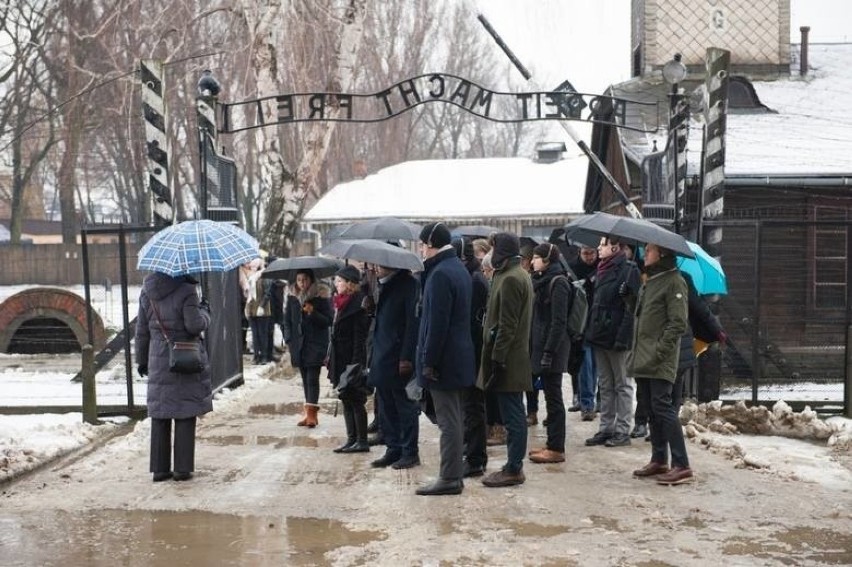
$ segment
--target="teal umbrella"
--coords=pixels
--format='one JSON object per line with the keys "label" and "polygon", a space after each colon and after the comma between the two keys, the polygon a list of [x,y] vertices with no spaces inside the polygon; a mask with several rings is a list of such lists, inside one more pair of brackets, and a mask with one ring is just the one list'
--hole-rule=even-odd
{"label": "teal umbrella", "polygon": [[701,295],[711,295],[715,294],[724,295],[728,293],[726,274],[718,260],[710,255],[699,245],[690,241],[686,242],[695,255],[694,259],[681,256],[677,256],[677,265],[680,270],[690,275],[697,291]]}

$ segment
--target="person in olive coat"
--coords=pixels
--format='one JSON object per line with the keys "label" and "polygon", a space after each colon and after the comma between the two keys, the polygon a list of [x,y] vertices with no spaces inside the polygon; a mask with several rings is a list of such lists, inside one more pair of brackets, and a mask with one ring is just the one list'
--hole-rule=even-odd
{"label": "person in olive coat", "polygon": [[[339,385],[341,377],[349,365],[359,365],[359,372],[366,372],[366,345],[369,323],[367,314],[362,305],[365,295],[360,289],[361,272],[353,266],[347,265],[335,274],[335,286],[337,293],[333,296],[334,318],[331,330],[328,369],[329,380],[336,389]],[[345,388],[338,394],[342,402],[347,435],[347,442],[333,451],[339,453],[351,453],[368,452],[366,400],[368,393],[364,382],[357,380],[349,388]]]}
{"label": "person in olive coat", "polygon": [[523,401],[524,393],[531,388],[532,369],[530,364],[529,343],[532,315],[533,291],[530,275],[520,266],[519,240],[516,235],[509,233],[498,233],[491,236],[494,273],[483,332],[483,346],[481,367],[478,382],[480,388],[497,393],[500,412],[506,428],[508,449],[507,462],[501,469],[483,478],[482,483],[490,487],[510,486],[525,482],[523,466],[527,442],[527,427]]}
{"label": "person in olive coat", "polygon": [[416,360],[416,370],[419,385],[428,391],[434,403],[436,420],[440,431],[440,477],[431,484],[418,488],[416,494],[423,495],[459,494],[463,491],[463,445],[464,435],[462,402],[464,390],[474,384],[475,359],[470,329],[472,281],[466,269],[452,247],[450,231],[442,222],[426,224],[420,235],[421,252],[424,258],[424,273],[422,277],[421,309]]}
{"label": "person in olive coat", "polygon": [[551,243],[542,243],[533,249],[533,286],[535,294],[531,336],[531,360],[533,375],[540,376],[543,383],[547,415],[547,442],[545,447],[530,453],[530,460],[535,463],[556,463],[565,461],[566,412],[562,392],[562,376],[567,367],[571,347],[567,324],[568,314],[574,299],[573,287],[561,262],[561,255],[558,247]]}
{"label": "person in olive coat", "polygon": [[[650,462],[632,473],[637,477],[655,477],[660,484],[680,484],[693,481],[693,473],[690,467],[682,430],[672,393],[678,372],[678,362],[681,338],[687,328],[688,312],[688,287],[676,266],[674,256],[670,251],[649,243],[645,250],[645,280],[635,300],[636,322],[634,332],[634,346],[630,369],[642,393],[639,398],[645,403],[650,425],[652,454]],[[630,304],[634,297],[627,284],[621,286],[620,293]],[[667,465],[670,450],[672,469]]]}
{"label": "person in olive coat", "polygon": [[[196,417],[212,410],[212,387],[205,341],[199,341],[204,370],[198,374],[178,374],[170,371],[170,342],[197,340],[208,327],[210,320],[209,306],[199,300],[195,279],[190,276],[172,277],[159,273],[153,273],[145,277],[140,296],[135,335],[135,351],[139,375],[148,375],[147,400],[147,412],[151,420],[151,439],[150,468],[155,483],[172,478],[179,481],[191,479],[194,469]],[[171,439],[172,423],[174,423],[174,473],[171,464],[172,444]]]}
{"label": "person in olive coat", "polygon": [[325,285],[316,281],[313,270],[301,270],[296,273],[295,286],[291,286],[291,293],[288,297],[285,318],[285,333],[292,366],[299,369],[302,380],[305,398],[305,415],[296,425],[313,428],[318,424],[319,396],[320,391],[319,376],[327,354],[329,341],[329,330],[333,316],[329,299],[329,290]]}

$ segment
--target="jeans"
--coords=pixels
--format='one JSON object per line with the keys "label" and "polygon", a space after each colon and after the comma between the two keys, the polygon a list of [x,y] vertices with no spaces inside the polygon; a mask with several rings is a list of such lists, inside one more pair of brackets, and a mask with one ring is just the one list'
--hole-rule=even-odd
{"label": "jeans", "polygon": [[581,411],[589,412],[594,411],[595,405],[595,398],[597,387],[597,371],[594,354],[593,347],[589,346],[583,346],[584,355],[579,378],[579,399]]}
{"label": "jeans", "polygon": [[637,388],[643,392],[640,398],[645,404],[649,419],[652,452],[651,461],[658,463],[668,463],[668,453],[671,452],[671,463],[673,467],[689,468],[689,463],[682,429],[678,415],[681,396],[677,394],[677,400],[673,395],[676,386],[665,379],[647,378],[637,378]]}
{"label": "jeans", "polygon": [[319,399],[320,388],[319,384],[320,366],[312,366],[310,367],[300,367],[299,369],[302,380],[303,387],[305,398],[305,402],[309,404],[317,404]]}
{"label": "jeans", "polygon": [[544,392],[548,422],[546,427],[547,433],[547,448],[554,451],[565,452],[566,422],[566,412],[562,392],[562,372],[542,373],[542,379],[544,386]]}
{"label": "jeans", "polygon": [[381,406],[378,416],[379,422],[379,429],[384,439],[387,452],[394,456],[404,457],[415,456],[419,455],[419,421],[420,407],[418,402],[413,401],[408,398],[403,387],[393,387],[381,386],[376,388],[376,404]]}
{"label": "jeans", "polygon": [[523,470],[523,461],[526,455],[528,434],[524,408],[522,392],[497,392],[500,410],[507,432],[507,445],[508,451],[506,464],[503,468],[507,473],[516,474]]}

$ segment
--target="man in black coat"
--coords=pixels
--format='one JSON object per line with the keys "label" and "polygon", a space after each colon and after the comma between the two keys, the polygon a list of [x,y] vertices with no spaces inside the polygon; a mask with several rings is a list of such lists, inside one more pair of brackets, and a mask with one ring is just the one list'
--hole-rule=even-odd
{"label": "man in black coat", "polygon": [[378,299],[376,303],[370,350],[368,384],[376,388],[376,402],[382,407],[377,417],[386,447],[385,455],[370,464],[374,467],[381,468],[390,466],[396,469],[403,469],[419,465],[419,404],[406,396],[405,385],[413,375],[417,336],[416,306],[418,294],[418,283],[409,270],[397,270],[379,266],[376,270],[378,278]]}
{"label": "man in black coat", "polygon": [[420,235],[420,245],[425,267],[422,282],[421,308],[416,365],[419,385],[427,390],[434,403],[437,424],[440,430],[440,447],[441,461],[439,478],[431,484],[417,488],[416,493],[420,495],[460,494],[463,489],[463,447],[464,435],[462,401],[464,390],[475,384],[473,345],[470,328],[472,285],[470,276],[453,249],[449,230],[442,222],[426,224]]}
{"label": "man in black coat", "polygon": [[[474,385],[464,390],[463,400],[464,426],[464,468],[463,477],[476,477],[484,474],[488,459],[487,454],[486,400],[484,391]],[[452,240],[453,247],[470,275],[472,282],[471,323],[471,336],[474,348],[475,364],[474,377],[479,372],[483,339],[483,322],[488,299],[489,285],[481,269],[481,264],[474,254],[472,240],[462,237],[457,237]]]}

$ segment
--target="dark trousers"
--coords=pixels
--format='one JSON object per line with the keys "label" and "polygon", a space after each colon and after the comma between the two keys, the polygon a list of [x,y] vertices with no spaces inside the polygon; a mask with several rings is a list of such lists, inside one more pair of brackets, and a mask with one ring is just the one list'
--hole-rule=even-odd
{"label": "dark trousers", "polygon": [[155,473],[172,472],[171,460],[172,452],[172,421],[174,421],[174,472],[194,472],[195,437],[196,417],[180,419],[169,419],[151,418],[150,472]]}
{"label": "dark trousers", "polygon": [[681,425],[678,416],[680,404],[682,400],[680,393],[673,396],[673,391],[682,391],[682,378],[679,386],[663,379],[647,378],[636,378],[637,389],[642,391],[641,397],[644,401],[649,418],[649,422],[652,451],[651,461],[659,463],[668,463],[669,450],[671,454],[671,466],[676,467],[689,467],[689,463]]}
{"label": "dark trousers", "polygon": [[254,362],[266,362],[272,360],[272,344],[270,340],[270,330],[272,326],[272,317],[251,317],[250,322],[252,335],[253,355]]}
{"label": "dark trousers", "polygon": [[463,470],[464,431],[462,403],[463,391],[459,389],[447,390],[430,389],[435,408],[437,424],[440,431],[440,478],[446,480],[462,480]]}
{"label": "dark trousers", "polygon": [[474,385],[463,390],[464,436],[464,452],[465,460],[472,466],[486,467],[487,461],[486,444],[487,440],[485,392]]}
{"label": "dark trousers", "polygon": [[530,389],[525,393],[526,401],[526,411],[527,415],[534,415],[538,413],[539,407],[539,396],[540,390],[536,390],[532,385],[535,383],[535,378],[536,377],[532,376]]}
{"label": "dark trousers", "polygon": [[367,443],[367,425],[366,398],[360,398],[358,399],[346,399],[342,400],[344,417],[347,433],[347,440],[350,442],[359,441],[357,442]]}
{"label": "dark trousers", "polygon": [[486,421],[488,426],[499,425],[503,425],[503,421],[500,412],[498,398],[496,392],[490,391],[485,393]]}
{"label": "dark trousers", "polygon": [[389,454],[400,457],[409,456],[417,456],[419,452],[419,419],[420,407],[418,402],[413,401],[408,398],[403,387],[392,387],[378,386],[376,390],[376,399],[380,407],[378,415],[379,427]]}
{"label": "dark trousers", "polygon": [[320,366],[312,366],[308,367],[299,367],[305,398],[305,402],[309,404],[317,404],[319,399],[320,388],[319,384]]}
{"label": "dark trousers", "polygon": [[554,451],[565,452],[566,422],[566,413],[562,391],[562,372],[554,372],[552,373],[543,373],[542,377],[548,422],[546,427],[547,433],[547,448]]}
{"label": "dark trousers", "polygon": [[503,469],[510,473],[515,474],[519,473],[523,467],[523,461],[526,455],[528,434],[523,402],[523,392],[497,392],[500,410],[507,432],[507,462]]}

